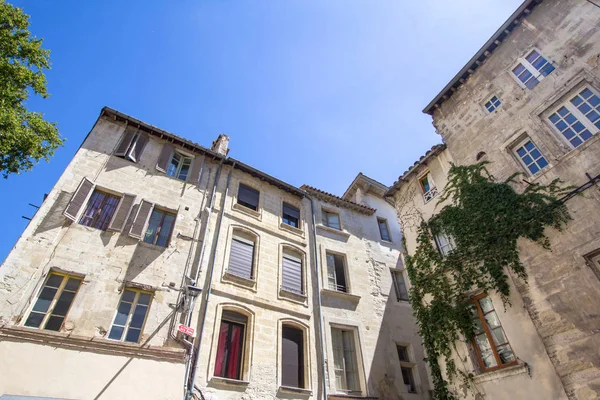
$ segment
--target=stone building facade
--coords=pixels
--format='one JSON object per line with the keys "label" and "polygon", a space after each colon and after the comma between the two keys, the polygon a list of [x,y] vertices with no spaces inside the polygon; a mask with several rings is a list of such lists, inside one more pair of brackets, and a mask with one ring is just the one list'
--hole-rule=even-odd
{"label": "stone building facade", "polygon": [[[547,229],[552,251],[545,250],[535,243],[519,241],[522,260],[529,274],[529,286],[515,279],[513,283],[513,306],[505,312],[499,312],[494,293],[490,295],[518,362],[516,366],[478,377],[484,384],[479,386],[487,399],[538,398],[597,399],[600,395],[600,290],[598,255],[600,251],[600,193],[598,189],[600,164],[600,8],[588,1],[525,1],[423,111],[432,116],[435,127],[448,149],[435,154],[432,169],[443,170],[447,160],[464,165],[483,160],[489,161],[488,170],[501,181],[518,171],[525,174],[516,186],[519,191],[534,183],[547,184],[557,178],[574,187],[579,195],[564,200],[573,218],[563,232]],[[519,375],[519,365],[527,366],[533,382]],[[415,168],[416,180],[421,179],[420,171],[429,167],[421,161]],[[398,189],[415,180],[411,176],[393,186]],[[427,214],[433,210],[421,200],[419,208]],[[444,180],[444,175],[432,173],[437,185]],[[397,192],[391,194],[404,205],[405,199]],[[407,230],[408,252],[412,247]],[[538,390],[546,390],[543,397]]]}
{"label": "stone building facade", "polygon": [[[153,399],[314,399],[329,398],[428,399],[430,389],[417,330],[408,304],[401,254],[401,235],[393,206],[382,199],[387,187],[360,174],[342,199],[309,187],[297,188],[228,156],[228,137],[221,134],[209,149],[105,107],[96,123],[0,269],[0,394],[76,399],[146,398]],[[338,261],[338,278],[345,286],[329,287]]]}

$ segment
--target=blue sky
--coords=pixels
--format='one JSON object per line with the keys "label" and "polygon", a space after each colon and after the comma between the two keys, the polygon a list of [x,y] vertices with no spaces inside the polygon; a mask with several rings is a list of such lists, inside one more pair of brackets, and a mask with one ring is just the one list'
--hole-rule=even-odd
{"label": "blue sky", "polygon": [[0,261],[7,255],[28,222],[20,216],[31,216],[35,210],[28,203],[39,205],[59,177],[105,105],[207,146],[220,132],[230,135],[231,156],[299,187],[303,182],[340,195],[359,171],[389,185],[423,153],[442,139],[434,132],[430,117],[420,112],[424,107],[520,4],[522,0],[427,0],[413,1],[391,0],[114,0],[78,1],[9,0],[31,16],[31,31],[44,40],[44,47],[51,50],[52,70],[47,73],[50,99],[31,99],[28,106],[56,123],[67,142],[49,163],[42,162],[30,172],[0,180],[0,208],[6,211],[0,236]]}

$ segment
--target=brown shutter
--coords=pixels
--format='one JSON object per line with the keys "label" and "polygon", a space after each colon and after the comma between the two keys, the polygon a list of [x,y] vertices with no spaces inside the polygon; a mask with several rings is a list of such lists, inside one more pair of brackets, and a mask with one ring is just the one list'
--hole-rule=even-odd
{"label": "brown shutter", "polygon": [[78,215],[85,204],[91,193],[93,192],[95,185],[92,181],[84,177],[80,183],[78,187],[74,193],[69,203],[65,209],[63,213],[68,219],[75,221]]}
{"label": "brown shutter", "polygon": [[169,143],[165,143],[160,154],[156,167],[156,169],[162,172],[166,172],[169,163],[173,152],[174,147],[170,144]]}
{"label": "brown shutter", "polygon": [[114,153],[114,155],[119,156],[124,156],[126,153],[131,143],[135,136],[136,132],[134,128],[130,127],[128,127],[125,131],[122,137],[121,141],[117,147]]}
{"label": "brown shutter", "polygon": [[199,185],[200,183],[200,172],[202,165],[204,162],[204,156],[198,155],[194,158],[193,162],[190,176],[189,177],[188,182],[192,184],[196,184]]}
{"label": "brown shutter", "polygon": [[129,159],[130,159],[135,162],[139,162],[140,158],[145,147],[149,140],[148,135],[144,133],[139,133],[139,135],[137,136],[135,144],[128,155]]}
{"label": "brown shutter", "polygon": [[109,230],[122,231],[125,223],[130,212],[135,202],[136,196],[131,194],[123,194],[114,214],[112,219],[108,227]]}
{"label": "brown shutter", "polygon": [[136,215],[133,221],[129,234],[129,236],[139,239],[141,239],[145,233],[146,225],[154,206],[154,204],[143,199],[140,204]]}

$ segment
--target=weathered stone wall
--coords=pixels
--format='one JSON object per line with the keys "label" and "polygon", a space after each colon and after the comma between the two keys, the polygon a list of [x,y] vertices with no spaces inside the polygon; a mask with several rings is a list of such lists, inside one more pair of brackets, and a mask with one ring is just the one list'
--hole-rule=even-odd
{"label": "weathered stone wall", "polygon": [[[584,85],[600,90],[600,10],[586,1],[543,1],[532,12],[466,82],[434,112],[434,124],[458,164],[474,163],[476,155],[483,151],[490,162],[490,170],[499,180],[524,169],[510,151],[510,146],[524,134],[528,135],[540,149],[550,164],[542,173],[525,179],[530,183],[548,183],[558,177],[568,185],[580,186],[588,180],[586,173],[596,177],[600,172],[600,134],[574,149],[557,133],[548,121],[548,115]],[[553,251],[544,250],[535,244],[523,241],[519,245],[524,263],[529,273],[529,286],[517,282],[519,292],[569,397],[573,399],[596,399],[600,393],[600,282],[586,262],[585,256],[600,248],[600,194],[596,186],[566,203],[573,218],[564,232],[548,231]],[[518,57],[524,57],[531,48],[536,48],[555,65],[556,69],[531,90],[522,89],[510,73]],[[496,94],[503,103],[497,110],[489,114],[484,111],[483,101]]]}
{"label": "weathered stone wall", "polygon": [[[205,201],[205,188],[215,164],[209,161],[199,187],[167,176],[154,168],[162,147],[162,141],[151,138],[138,164],[113,156],[113,151],[125,129],[124,125],[101,117],[28,226],[0,269],[0,308],[2,359],[16,360],[10,366],[11,373],[0,376],[0,392],[76,398],[93,398],[104,385],[108,385],[105,397],[116,390],[123,396],[135,397],[153,388],[138,376],[149,376],[138,369],[146,369],[161,377],[163,384],[155,388],[158,397],[175,398],[182,392],[183,368],[183,348],[169,338],[173,309],[178,301],[179,293],[166,287],[172,283],[177,289],[197,244],[192,239],[198,228],[196,220]],[[122,233],[94,229],[72,222],[61,214],[83,177],[93,180],[97,185],[112,191],[137,195],[136,205],[143,198],[170,209],[177,210],[177,218],[170,244],[165,248],[144,243],[127,235],[130,222]],[[21,328],[51,267],[86,276],[72,304],[62,331],[57,333],[27,328]],[[140,342],[145,346],[122,343],[106,339],[119,303],[124,282],[132,282],[152,288],[155,292]],[[44,378],[55,377],[66,384],[68,376],[77,380],[72,389],[60,387],[64,384],[49,385],[28,366],[34,358],[48,369]],[[91,363],[98,374],[80,374],[86,361]],[[137,370],[138,379],[122,379],[131,373],[130,369]],[[28,356],[33,347],[39,347],[37,356]],[[13,343],[17,338],[38,344]],[[36,332],[33,337],[26,333],[19,333],[18,329]],[[47,351],[47,346],[58,346],[60,351]],[[149,361],[153,359],[164,359],[170,362]],[[107,355],[94,357],[94,352]],[[120,378],[110,381],[113,375]]]}
{"label": "weathered stone wall", "polygon": [[[401,255],[402,247],[402,237],[393,207],[378,196],[358,190],[354,198],[359,203],[376,209],[375,214],[366,214],[333,204],[322,198],[314,201],[317,226],[317,252],[319,257],[321,288],[325,332],[328,373],[328,394],[340,393],[335,386],[334,360],[331,339],[331,326],[348,327],[357,330],[359,358],[359,371],[362,395],[376,397],[382,400],[413,399],[428,399],[430,386],[423,360],[424,356],[410,304],[405,301],[398,301],[392,281],[391,270],[403,270]],[[350,294],[339,293],[328,289],[326,251],[345,255]],[[417,393],[408,393],[402,377],[396,344],[409,346]],[[323,226],[320,222],[323,208],[340,214],[342,232]],[[382,242],[376,217],[387,218],[392,242]]]}
{"label": "weathered stone wall", "polygon": [[[458,377],[453,388],[466,398],[495,400],[500,399],[507,400],[527,398],[538,399],[567,399],[564,390],[526,308],[523,299],[511,281],[511,292],[510,301],[512,305],[503,310],[502,301],[497,294],[489,294],[492,300],[510,344],[519,360],[519,365],[496,371],[483,374],[478,373],[478,367],[469,350],[470,346],[463,342],[456,343],[455,361],[461,371],[474,374],[473,388],[467,391]],[[418,166],[406,177],[405,181],[394,195],[394,199],[399,218],[402,224],[408,255],[416,252],[419,221],[427,221],[447,203],[437,204],[447,182],[447,173],[453,160],[449,151],[445,150],[429,159],[426,164]],[[424,202],[423,195],[417,179],[429,171],[440,194],[428,202]]]}

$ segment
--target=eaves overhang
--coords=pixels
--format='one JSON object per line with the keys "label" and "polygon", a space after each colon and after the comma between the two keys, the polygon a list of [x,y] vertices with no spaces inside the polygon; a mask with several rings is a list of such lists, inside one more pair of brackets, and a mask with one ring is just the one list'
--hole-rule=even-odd
{"label": "eaves overhang", "polygon": [[540,4],[544,0],[526,0],[491,37],[454,77],[423,110],[423,112],[430,115],[461,86],[465,83],[468,78],[481,66],[512,32],[516,28],[517,28],[522,20],[527,17],[536,6]]}
{"label": "eaves overhang", "polygon": [[394,195],[399,189],[403,183],[407,182],[407,178],[413,173],[417,170],[417,168],[423,165],[426,165],[429,160],[435,156],[439,154],[446,149],[446,144],[439,144],[435,145],[429,150],[417,161],[402,174],[387,191],[383,197],[390,197]]}

